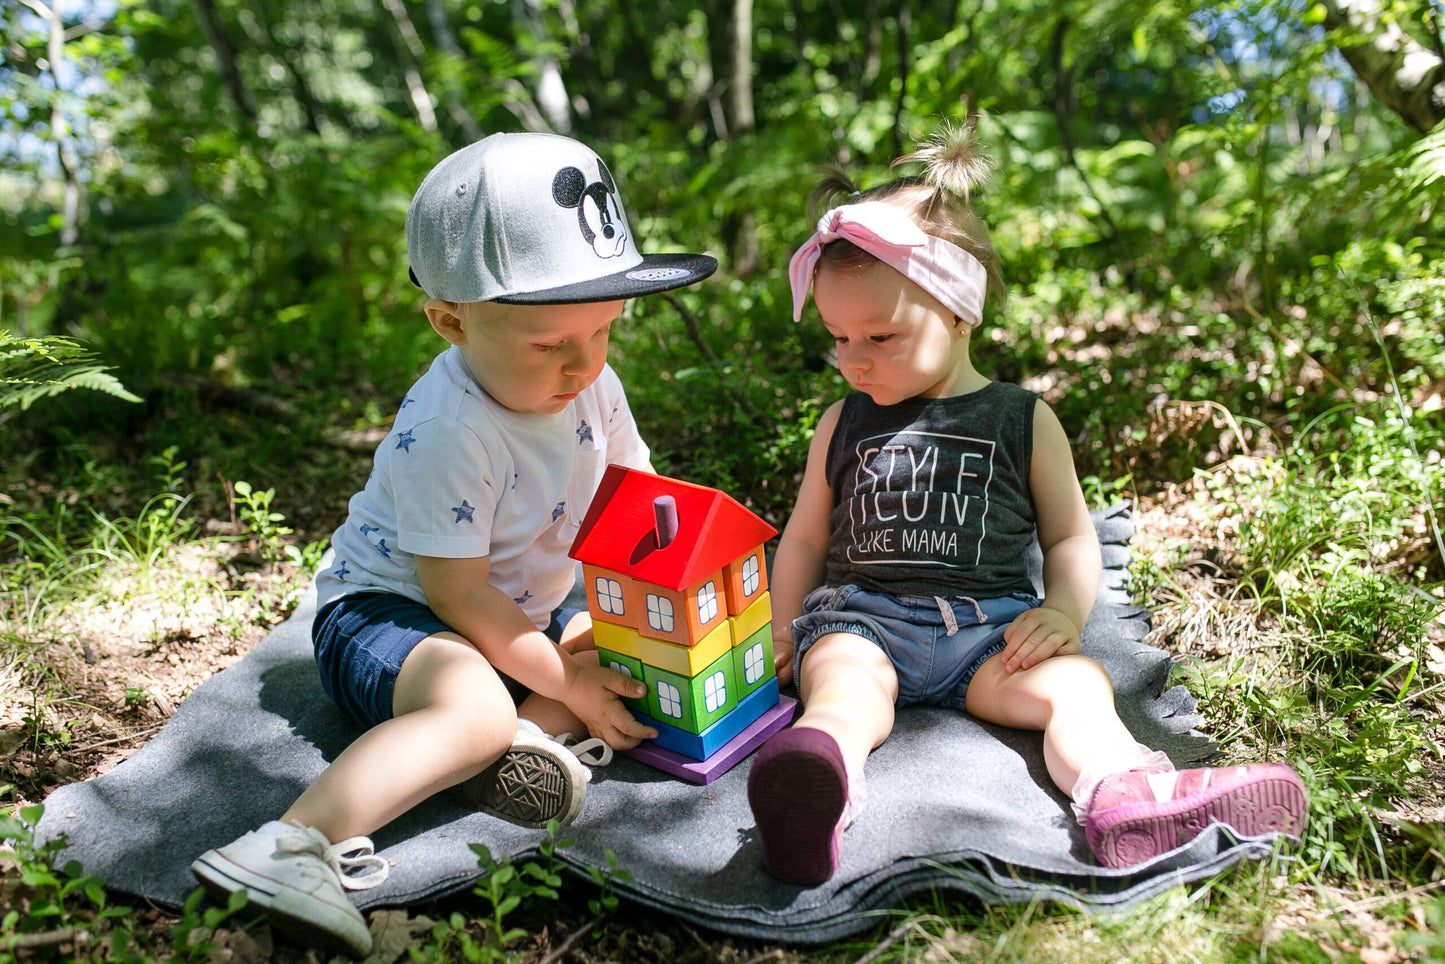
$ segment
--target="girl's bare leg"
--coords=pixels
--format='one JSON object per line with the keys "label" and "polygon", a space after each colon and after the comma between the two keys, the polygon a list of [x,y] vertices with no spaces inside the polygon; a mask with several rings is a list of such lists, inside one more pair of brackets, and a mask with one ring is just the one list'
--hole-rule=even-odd
{"label": "girl's bare leg", "polygon": [[1137,767],[1147,755],[1117,715],[1111,681],[1102,667],[1091,659],[1076,655],[1055,656],[1026,670],[1007,673],[998,654],[979,667],[966,692],[967,712],[981,720],[1016,728],[1042,731],[1045,762],[1052,780],[1065,794],[1071,794],[1081,772],[1105,774]]}

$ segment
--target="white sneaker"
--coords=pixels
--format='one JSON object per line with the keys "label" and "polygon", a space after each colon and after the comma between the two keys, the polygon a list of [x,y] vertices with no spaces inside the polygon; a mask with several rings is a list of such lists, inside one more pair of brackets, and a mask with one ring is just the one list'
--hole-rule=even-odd
{"label": "white sneaker", "polygon": [[591,773],[587,767],[610,764],[613,750],[598,737],[576,742],[570,733],[553,738],[530,720],[519,719],[517,734],[510,749],[482,772],[458,785],[454,790],[466,804],[521,826],[542,828],[552,819],[564,825],[571,822],[581,810]]}
{"label": "white sneaker", "polygon": [[356,836],[334,845],[317,829],[296,827],[280,834],[253,831],[220,848],[207,851],[191,865],[191,870],[213,898],[224,905],[232,892],[246,890],[252,907],[261,908],[278,928],[305,943],[317,944],[361,958],[371,951],[372,939],[365,920],[344,891],[374,887],[385,879],[390,869],[384,859],[374,854],[370,839]]}

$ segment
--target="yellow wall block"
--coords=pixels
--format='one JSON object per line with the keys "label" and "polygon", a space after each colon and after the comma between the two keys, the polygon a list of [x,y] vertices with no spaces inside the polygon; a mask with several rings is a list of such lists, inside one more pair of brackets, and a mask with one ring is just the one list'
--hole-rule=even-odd
{"label": "yellow wall block", "polygon": [[621,654],[645,661],[640,643],[641,638],[635,629],[607,622],[594,621],[592,629],[594,642],[597,647],[612,650]]}
{"label": "yellow wall block", "polygon": [[639,658],[645,663],[682,676],[693,677],[730,651],[732,644],[728,623],[721,623],[693,646],[684,646],[640,636],[636,637],[640,648]]}
{"label": "yellow wall block", "polygon": [[737,645],[748,639],[763,626],[771,622],[771,612],[770,593],[764,592],[742,614],[727,618],[731,629],[732,645]]}

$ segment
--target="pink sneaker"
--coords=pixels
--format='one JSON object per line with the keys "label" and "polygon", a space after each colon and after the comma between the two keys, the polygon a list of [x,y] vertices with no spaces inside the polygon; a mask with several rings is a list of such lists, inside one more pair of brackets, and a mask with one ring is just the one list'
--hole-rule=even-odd
{"label": "pink sneaker", "polygon": [[1307,798],[1303,784],[1292,768],[1283,764],[1260,764],[1244,766],[1173,771],[1158,769],[1133,770],[1104,777],[1094,792],[1084,826],[1086,838],[1098,862],[1111,868],[1133,866],[1187,843],[1212,823],[1226,824],[1242,837],[1275,832],[1299,836],[1306,820]]}
{"label": "pink sneaker", "polygon": [[748,796],[761,841],[765,867],[772,876],[785,883],[814,886],[827,881],[837,869],[848,801],[848,783],[842,753],[833,737],[818,729],[794,727],[781,731],[766,742],[756,755],[748,775]]}

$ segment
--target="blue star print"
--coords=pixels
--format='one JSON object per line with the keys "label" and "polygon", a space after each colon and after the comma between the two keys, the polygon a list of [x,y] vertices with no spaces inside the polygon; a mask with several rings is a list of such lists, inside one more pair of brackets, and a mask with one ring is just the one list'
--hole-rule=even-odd
{"label": "blue star print", "polygon": [[514,473],[514,474],[511,486],[512,489],[515,489],[519,478],[519,473]]}
{"label": "blue star print", "polygon": [[519,605],[524,604],[532,598],[531,590],[525,590],[521,597],[514,597],[513,601]]}
{"label": "blue star print", "polygon": [[412,430],[407,430],[398,434],[398,441],[395,448],[402,449],[409,454],[409,446],[416,441],[413,436]]}
{"label": "blue star print", "polygon": [[337,566],[333,568],[332,572],[340,581],[345,581],[346,575],[350,574],[351,570],[349,569],[345,560],[341,560]]}
{"label": "blue star print", "polygon": [[581,419],[577,428],[576,433],[579,439],[579,444],[587,442],[593,441],[593,437],[592,428],[585,419]]}
{"label": "blue star print", "polygon": [[559,501],[552,511],[551,518],[554,522],[564,514],[566,505],[565,501]]}
{"label": "blue star print", "polygon": [[370,533],[380,531],[379,527],[368,525],[370,524],[361,524],[360,528],[360,532],[363,537],[365,537]]}
{"label": "blue star print", "polygon": [[457,515],[454,520],[454,524],[464,521],[469,523],[473,523],[473,515],[474,509],[465,498],[460,506],[450,508]]}
{"label": "blue star print", "polygon": [[409,405],[415,402],[415,400],[409,396],[406,396],[399,409],[405,409]]}
{"label": "blue star print", "polygon": [[389,558],[391,554],[391,550],[386,545],[385,538],[378,540],[374,547],[385,557]]}

